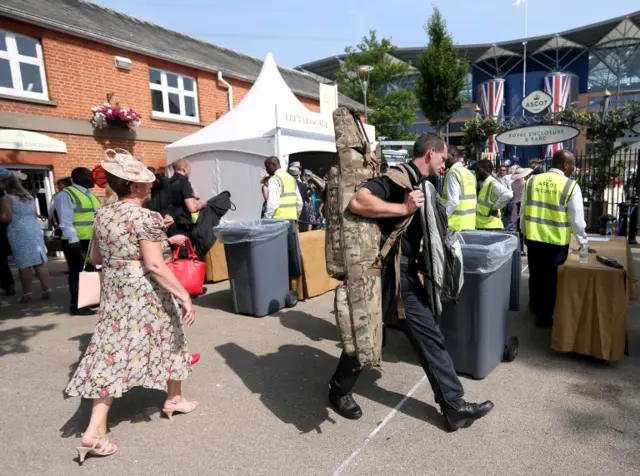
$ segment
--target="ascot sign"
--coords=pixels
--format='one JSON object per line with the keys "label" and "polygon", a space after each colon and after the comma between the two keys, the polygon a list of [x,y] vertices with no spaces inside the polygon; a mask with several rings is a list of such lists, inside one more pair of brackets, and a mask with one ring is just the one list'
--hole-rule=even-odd
{"label": "ascot sign", "polygon": [[553,102],[552,96],[543,91],[534,91],[522,100],[521,105],[525,110],[534,115],[539,114],[547,109]]}
{"label": "ascot sign", "polygon": [[640,122],[636,122],[632,127],[632,131],[638,134],[640,134]]}
{"label": "ascot sign", "polygon": [[521,146],[544,146],[567,141],[576,137],[581,133],[576,127],[562,125],[537,125],[522,127],[510,130],[497,135],[496,141],[504,145]]}

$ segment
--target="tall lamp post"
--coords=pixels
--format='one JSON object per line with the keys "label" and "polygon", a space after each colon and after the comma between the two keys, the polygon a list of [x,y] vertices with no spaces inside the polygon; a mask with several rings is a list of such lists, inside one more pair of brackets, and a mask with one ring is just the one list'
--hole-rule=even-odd
{"label": "tall lamp post", "polygon": [[367,65],[359,65],[355,70],[358,75],[358,77],[363,92],[365,109],[364,113],[365,117],[365,122],[367,122],[367,96],[369,76],[371,71],[373,70],[373,66]]}

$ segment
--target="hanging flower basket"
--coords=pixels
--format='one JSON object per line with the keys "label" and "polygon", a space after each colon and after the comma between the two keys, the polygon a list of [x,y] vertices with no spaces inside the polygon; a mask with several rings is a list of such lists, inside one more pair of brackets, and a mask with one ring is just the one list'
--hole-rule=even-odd
{"label": "hanging flower basket", "polygon": [[122,108],[108,104],[106,104],[91,108],[93,115],[90,121],[95,129],[102,129],[111,126],[120,127],[132,130],[139,126],[141,122],[141,116],[132,109],[130,108]]}

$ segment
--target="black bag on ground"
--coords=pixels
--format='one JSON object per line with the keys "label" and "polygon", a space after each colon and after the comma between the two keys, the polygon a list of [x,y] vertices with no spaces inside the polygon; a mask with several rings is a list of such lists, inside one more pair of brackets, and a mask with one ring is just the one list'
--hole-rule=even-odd
{"label": "black bag on ground", "polygon": [[298,234],[295,220],[290,220],[287,234],[288,247],[289,277],[294,279],[300,277],[302,273],[302,261]]}

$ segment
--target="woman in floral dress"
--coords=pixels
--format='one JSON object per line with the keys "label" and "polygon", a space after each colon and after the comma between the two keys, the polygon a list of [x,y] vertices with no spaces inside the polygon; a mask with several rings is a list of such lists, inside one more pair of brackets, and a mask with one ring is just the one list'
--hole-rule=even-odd
{"label": "woman in floral dress", "polygon": [[182,324],[189,326],[195,321],[194,309],[188,293],[164,262],[170,259],[171,244],[184,245],[185,236],[173,236],[170,241],[163,232],[165,225],[160,215],[141,206],[148,199],[155,176],[140,162],[124,151],[107,151],[107,156],[103,162],[109,185],[119,197],[118,201],[96,211],[90,257],[93,263],[102,265],[102,292],[97,324],[88,348],[66,389],[68,396],[79,396],[94,400],[90,422],[82,438],[82,446],[77,447],[81,463],[88,454],[104,456],[118,452],[119,444],[110,442],[107,436],[107,415],[113,401],[135,386],[168,391],[163,411],[171,420],[173,412],[188,413],[196,409],[198,401],[189,401],[182,397],[181,382],[189,375],[191,368]]}

